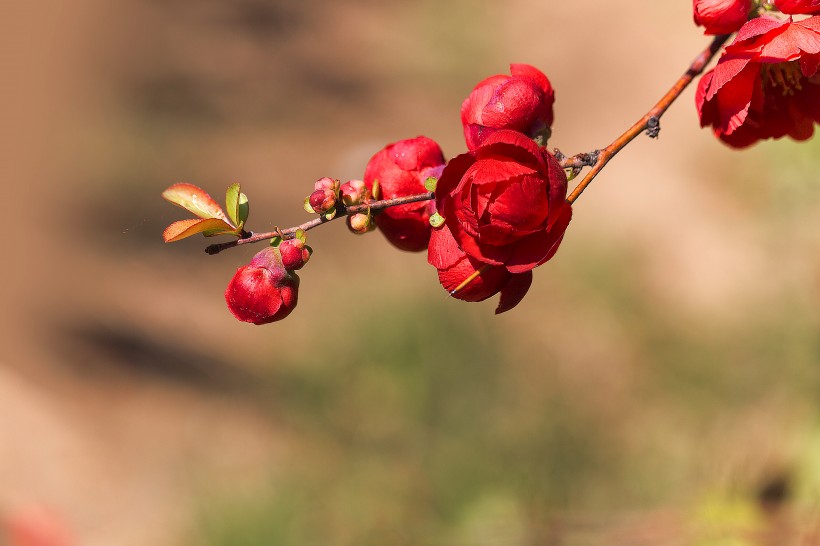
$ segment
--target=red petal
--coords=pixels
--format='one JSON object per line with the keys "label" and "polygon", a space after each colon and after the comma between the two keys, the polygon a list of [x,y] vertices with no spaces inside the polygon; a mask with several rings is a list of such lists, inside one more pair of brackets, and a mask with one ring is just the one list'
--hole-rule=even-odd
{"label": "red petal", "polygon": [[495,311],[495,314],[500,314],[510,310],[519,304],[527,293],[531,285],[533,278],[532,271],[525,272],[527,273],[513,275],[501,291],[498,306]]}
{"label": "red petal", "polygon": [[446,269],[451,267],[460,259],[467,255],[461,250],[446,224],[438,228],[432,230],[428,247],[428,263],[438,269]]}

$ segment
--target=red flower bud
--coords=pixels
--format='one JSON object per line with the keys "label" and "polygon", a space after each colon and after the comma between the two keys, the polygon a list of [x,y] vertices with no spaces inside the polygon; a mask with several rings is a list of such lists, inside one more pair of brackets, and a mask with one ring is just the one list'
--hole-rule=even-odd
{"label": "red flower bud", "polygon": [[364,202],[369,193],[369,191],[365,183],[360,180],[351,180],[341,185],[340,190],[340,195],[343,202],[346,206],[351,206],[361,204]]}
{"label": "red flower bud", "polygon": [[693,0],[693,8],[694,20],[697,25],[706,27],[704,33],[712,35],[732,33],[740,29],[747,20],[752,6],[752,0]]}
{"label": "red flower bud", "polygon": [[510,64],[511,76],[503,75],[492,76],[479,83],[463,103],[461,109],[461,116],[467,148],[471,151],[480,146],[483,141],[497,130],[510,129],[521,132],[532,138],[539,136],[548,136],[553,120],[554,89],[545,74],[528,64]]}
{"label": "red flower bud", "polygon": [[775,0],[775,5],[781,12],[789,14],[815,14],[820,13],[820,0]]}
{"label": "red flower bud", "polygon": [[347,216],[347,225],[352,232],[356,234],[364,234],[376,228],[376,225],[372,216],[365,213],[358,213]]}
{"label": "red flower bud", "polygon": [[301,269],[310,257],[310,253],[303,241],[299,239],[290,239],[281,242],[278,248],[281,256],[283,266],[288,270],[296,270]]}
{"label": "red flower bud", "polygon": [[[378,180],[381,191],[380,199],[389,199],[425,193],[424,181],[429,177],[439,178],[446,162],[437,143],[426,137],[421,136],[416,138],[404,140],[388,145],[371,158],[365,170],[364,181],[370,190]],[[429,218],[433,211],[431,201],[422,201],[387,208],[379,214],[378,221],[379,229],[394,246],[406,251],[420,251],[425,249],[429,241],[430,231]]]}
{"label": "red flower bud", "polygon": [[308,199],[310,205],[314,212],[321,214],[325,213],[335,206],[337,197],[335,192],[329,189],[318,189],[311,193]]}
{"label": "red flower bud", "polygon": [[314,190],[329,190],[336,194],[339,190],[340,181],[327,177],[325,177],[318,180],[314,185]]}
{"label": "red flower bud", "polygon": [[229,310],[238,320],[259,325],[269,323],[283,319],[295,308],[297,301],[299,279],[296,274],[285,269],[279,251],[271,246],[255,255],[250,264],[238,268],[226,289],[225,297]]}

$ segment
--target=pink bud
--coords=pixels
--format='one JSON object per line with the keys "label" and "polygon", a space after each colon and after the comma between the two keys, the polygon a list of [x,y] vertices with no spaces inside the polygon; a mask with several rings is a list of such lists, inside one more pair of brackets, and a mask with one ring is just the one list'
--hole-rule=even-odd
{"label": "pink bud", "polygon": [[333,192],[333,193],[337,193],[339,189],[340,181],[327,177],[325,177],[318,180],[314,185],[314,190],[329,190]]}
{"label": "pink bud", "polygon": [[365,201],[368,191],[367,187],[363,181],[359,180],[351,180],[341,186],[340,191],[341,199],[346,206],[351,206],[361,204]]}
{"label": "pink bud", "polygon": [[299,278],[294,272],[285,270],[280,253],[276,248],[268,247],[255,255],[250,264],[238,268],[226,289],[225,296],[229,310],[238,320],[259,325],[284,319],[297,305]]}
{"label": "pink bud", "polygon": [[327,212],[335,206],[336,202],[336,194],[334,191],[327,189],[316,189],[309,197],[309,203],[312,209],[318,214],[322,214]]}
{"label": "pink bud", "polygon": [[283,266],[288,270],[296,270],[301,269],[310,257],[310,253],[306,247],[304,242],[299,239],[290,239],[282,242],[278,248],[280,252]]}
{"label": "pink bud", "polygon": [[352,232],[356,234],[363,234],[375,229],[376,225],[372,217],[365,213],[357,213],[347,217],[347,225]]}

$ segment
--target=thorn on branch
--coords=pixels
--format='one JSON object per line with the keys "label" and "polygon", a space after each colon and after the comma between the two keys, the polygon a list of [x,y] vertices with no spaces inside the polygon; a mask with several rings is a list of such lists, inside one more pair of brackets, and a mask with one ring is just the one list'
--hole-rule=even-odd
{"label": "thorn on branch", "polygon": [[647,122],[646,134],[651,138],[656,139],[658,138],[660,130],[660,120],[658,116],[651,116]]}

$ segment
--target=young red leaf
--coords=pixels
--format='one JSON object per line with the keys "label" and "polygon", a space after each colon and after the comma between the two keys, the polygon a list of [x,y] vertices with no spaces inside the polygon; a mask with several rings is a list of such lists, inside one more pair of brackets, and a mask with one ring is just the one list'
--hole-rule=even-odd
{"label": "young red leaf", "polygon": [[178,221],[173,223],[166,228],[163,233],[163,238],[166,243],[177,241],[202,232],[206,236],[213,236],[221,234],[231,234],[235,233],[235,228],[227,222],[218,218],[206,218],[204,219],[190,219]]}
{"label": "young red leaf", "polygon": [[[221,207],[204,190],[194,185],[186,183],[179,183],[171,186],[162,193],[162,197],[170,202],[179,206],[191,212],[201,218],[209,219],[214,218],[223,220],[228,222],[228,219]],[[233,230],[236,227],[231,224]]]}

